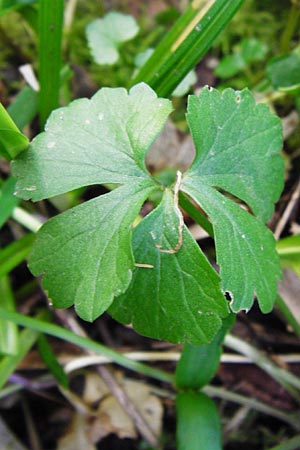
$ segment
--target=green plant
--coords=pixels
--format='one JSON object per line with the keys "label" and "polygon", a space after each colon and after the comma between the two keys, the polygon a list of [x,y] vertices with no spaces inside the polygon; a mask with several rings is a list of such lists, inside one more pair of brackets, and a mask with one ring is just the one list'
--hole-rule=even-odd
{"label": "green plant", "polygon": [[[208,344],[207,354],[203,361],[209,369],[208,376],[193,388],[200,388],[207,384],[217,367],[221,348],[211,343],[229,312],[226,295],[233,311],[250,310],[256,293],[262,312],[269,312],[275,300],[277,280],[280,276],[279,260],[272,235],[263,224],[269,218],[282,187],[281,129],[279,120],[263,105],[256,106],[250,91],[235,92],[229,88],[221,94],[211,88],[205,88],[198,97],[190,95],[187,118],[196,147],[196,157],[190,168],[183,175],[178,171],[175,179],[166,187],[149,174],[145,165],[145,156],[148,148],[161,129],[171,109],[170,101],[158,98],[148,86],[140,83],[127,93],[124,89],[102,89],[90,100],[77,100],[67,107],[54,111],[46,124],[46,131],[33,140],[28,150],[22,153],[13,163],[13,172],[17,179],[17,196],[36,201],[91,184],[115,184],[116,188],[109,193],[69,210],[47,222],[38,233],[29,261],[29,267],[35,275],[44,274],[43,284],[54,307],[68,308],[74,302],[78,315],[91,322],[106,310],[119,321],[132,324],[139,333],[173,342],[187,342],[195,345]],[[210,265],[184,224],[179,205],[179,191],[198,203],[208,216],[213,226],[220,277]],[[178,398],[179,417],[185,417],[184,410],[203,404],[202,414],[211,402],[204,394],[182,394]],[[144,201],[156,190],[162,193],[161,203],[132,230],[132,225]],[[246,203],[253,213],[247,212],[233,200],[238,197]],[[216,420],[215,409],[211,406],[212,424]],[[203,419],[205,428],[210,419]],[[195,427],[202,425],[196,418]],[[179,387],[185,385],[179,377]]]}
{"label": "green plant", "polygon": [[[79,317],[91,322],[105,311],[122,323],[132,323],[136,331],[147,336],[185,344],[174,376],[132,361],[108,348],[49,323],[49,316],[43,319],[23,317],[13,312],[15,307],[6,277],[0,287],[7,300],[0,308],[2,322],[1,347],[6,347],[10,334],[14,340],[0,364],[1,386],[37,338],[45,363],[61,385],[67,388],[67,380],[50,349],[49,344],[33,330],[52,335],[105,355],[118,364],[163,381],[174,383],[177,390],[178,450],[217,450],[221,448],[221,421],[214,402],[208,397],[206,387],[217,371],[221,355],[223,340],[233,323],[236,311],[251,309],[255,295],[262,312],[270,312],[277,297],[277,281],[282,276],[273,236],[264,224],[269,220],[283,186],[283,163],[279,153],[282,145],[280,120],[264,105],[256,105],[251,92],[204,88],[198,96],[189,96],[187,119],[196,149],[196,156],[190,168],[183,174],[179,171],[167,180],[159,174],[150,175],[145,164],[145,156],[173,108],[170,101],[157,95],[168,97],[209,47],[242,2],[217,0],[205,16],[201,17],[201,1],[194,1],[138,73],[130,90],[102,88],[91,100],[81,99],[54,111],[46,123],[45,131],[34,139],[27,150],[28,142],[10,121],[9,132],[13,132],[13,140],[4,134],[2,155],[9,159],[17,157],[13,163],[13,173],[18,179],[16,190],[19,197],[36,201],[52,197],[78,188],[101,184],[111,191],[50,219],[38,232],[29,260],[29,266],[34,275],[43,275],[43,284],[54,307],[65,308],[74,304]],[[39,76],[42,90],[39,100],[39,111],[41,124],[58,102],[60,82],[62,22],[62,2],[58,1],[55,16],[50,16],[48,3],[41,0],[39,18],[40,55],[54,53],[54,62],[40,56]],[[214,238],[219,272],[214,269],[184,224],[183,209]],[[3,277],[27,255],[33,239],[31,234],[0,251],[0,273]],[[256,354],[257,362],[297,398],[299,383]],[[1,187],[5,207],[0,216],[2,223],[9,217],[18,201],[11,198],[15,180],[11,178]],[[160,201],[146,217],[138,216],[142,205],[154,192]],[[299,254],[298,242],[283,243],[281,258],[289,258],[289,246]],[[19,335],[12,322],[28,327]],[[51,23],[55,23],[55,36],[50,43]],[[297,429],[292,417],[280,416]],[[16,119],[23,126],[26,122],[23,117]],[[47,84],[50,73],[54,82]],[[115,51],[119,41],[112,43]]]}
{"label": "green plant", "polygon": [[[222,95],[210,88],[203,89],[199,97],[190,96],[187,117],[198,153],[190,169],[183,175],[178,171],[176,180],[166,188],[151,177],[145,166],[145,153],[162,127],[171,109],[169,101],[157,98],[154,92],[141,83],[130,90],[129,96],[123,89],[102,89],[90,100],[77,100],[68,107],[55,111],[47,123],[47,131],[34,139],[28,151],[22,153],[13,164],[13,174],[19,179],[16,189],[18,196],[36,201],[91,184],[115,184],[121,186],[109,193],[66,212],[50,220],[39,232],[30,260],[29,266],[35,275],[44,274],[44,285],[55,307],[68,307],[74,302],[78,314],[86,320],[94,320],[111,306],[110,313],[120,321],[133,323],[139,332],[153,337],[179,342],[186,340],[195,343],[209,342],[221,325],[221,318],[228,314],[227,303],[222,293],[228,293],[233,311],[251,308],[255,292],[263,312],[270,312],[276,296],[276,282],[280,275],[279,263],[271,233],[261,224],[269,218],[282,187],[282,160],[278,153],[281,147],[280,121],[263,105],[256,106],[249,91],[237,92],[226,90]],[[198,202],[213,223],[222,283],[222,291],[217,276],[186,229],[178,204],[179,190]],[[143,203],[154,190],[163,190],[163,199],[159,206],[133,230],[133,256],[131,248],[131,226]],[[256,215],[256,219],[219,192],[220,189],[244,200]],[[156,303],[150,299],[155,292]],[[265,194],[263,202],[260,195],[263,190]],[[170,331],[170,321],[175,325]]]}

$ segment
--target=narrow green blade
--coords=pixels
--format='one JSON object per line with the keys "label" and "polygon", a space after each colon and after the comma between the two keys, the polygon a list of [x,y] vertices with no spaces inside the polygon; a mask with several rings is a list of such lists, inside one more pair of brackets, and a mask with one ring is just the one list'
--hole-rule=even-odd
{"label": "narrow green blade", "polygon": [[61,46],[62,38],[63,16],[64,4],[63,0],[53,0],[50,2],[47,0],[40,0],[39,5],[39,81],[40,85],[39,102],[40,124],[42,127],[53,109],[57,108],[59,104],[60,71],[61,67]]}
{"label": "narrow green blade", "polygon": [[202,2],[198,0],[194,0],[177,22],[161,42],[134,79],[132,85],[142,81],[146,82],[156,91],[159,96],[166,97],[170,96],[176,87],[195,66],[207,52],[216,38],[225,27],[243,3],[243,0],[216,0],[205,14],[202,6]]}

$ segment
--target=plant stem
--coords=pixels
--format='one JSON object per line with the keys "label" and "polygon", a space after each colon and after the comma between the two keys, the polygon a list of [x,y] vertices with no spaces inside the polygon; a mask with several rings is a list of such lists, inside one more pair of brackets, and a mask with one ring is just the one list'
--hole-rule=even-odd
{"label": "plant stem", "polygon": [[98,354],[101,354],[111,359],[113,362],[131,370],[136,371],[144,375],[169,383],[173,383],[174,379],[174,376],[162,370],[150,367],[144,364],[131,360],[119,353],[105,346],[90,339],[79,336],[68,330],[54,324],[32,318],[16,313],[9,312],[0,307],[0,318],[11,321],[19,325],[33,329],[66,341],[74,344],[86,350],[90,350]]}
{"label": "plant stem", "polygon": [[290,51],[290,49],[291,41],[296,30],[299,25],[300,11],[300,2],[297,0],[291,0],[292,5],[291,6],[288,18],[286,22],[286,25],[283,32],[281,36],[280,47],[281,54],[282,53],[286,53]]}

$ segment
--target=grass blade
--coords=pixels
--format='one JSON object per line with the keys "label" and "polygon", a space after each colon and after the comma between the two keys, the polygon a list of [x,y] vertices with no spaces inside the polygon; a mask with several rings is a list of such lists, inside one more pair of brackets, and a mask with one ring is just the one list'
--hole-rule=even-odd
{"label": "grass blade", "polygon": [[[187,74],[196,65],[209,49],[216,38],[225,27],[240,7],[244,0],[216,0],[214,3],[210,1],[205,9],[206,13],[203,15],[202,1],[194,0],[174,26],[161,42],[134,79],[132,85],[142,81],[148,83],[156,92],[159,96],[168,97]],[[210,5],[212,6],[207,10]]]}
{"label": "grass blade", "polygon": [[42,127],[52,110],[58,107],[59,103],[60,72],[61,66],[61,49],[62,39],[63,17],[64,4],[63,0],[52,0],[51,2],[47,0],[40,0],[39,5],[39,80],[40,86],[39,103],[40,125]]}
{"label": "grass blade", "polygon": [[[147,376],[169,383],[173,383],[174,379],[173,375],[161,370],[136,361],[131,360],[125,356],[99,343],[87,338],[77,335],[70,331],[60,326],[30,317],[24,316],[20,314],[7,311],[0,307],[0,318],[10,320],[19,325],[24,326],[69,342],[82,348],[105,356],[121,366],[138,372]],[[0,367],[0,375],[1,373],[1,365]]]}

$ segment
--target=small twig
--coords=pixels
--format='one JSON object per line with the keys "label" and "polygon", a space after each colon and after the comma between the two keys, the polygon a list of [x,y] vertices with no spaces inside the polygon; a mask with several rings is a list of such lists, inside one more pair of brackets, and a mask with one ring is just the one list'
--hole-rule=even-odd
{"label": "small twig", "polygon": [[[122,387],[118,383],[112,373],[105,367],[97,366],[97,371],[116,399],[133,421],[137,429],[143,438],[154,448],[160,448],[158,438],[136,406],[131,401]],[[75,319],[70,316],[66,311],[59,311],[58,315],[74,333],[86,337],[86,334]],[[94,352],[88,351],[87,352],[90,356],[94,356]]]}
{"label": "small twig", "polygon": [[295,206],[299,199],[300,195],[300,181],[299,181],[289,201],[287,206],[278,223],[275,230],[274,235],[276,240],[278,240],[279,239],[282,232],[285,227],[288,220]]}

